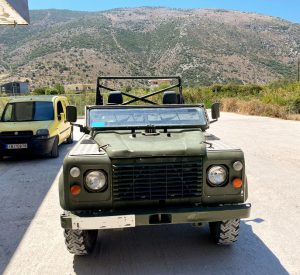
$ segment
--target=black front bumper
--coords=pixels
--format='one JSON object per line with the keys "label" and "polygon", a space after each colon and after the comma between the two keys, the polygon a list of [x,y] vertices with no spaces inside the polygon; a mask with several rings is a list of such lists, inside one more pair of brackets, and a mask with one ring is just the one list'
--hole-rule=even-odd
{"label": "black front bumper", "polygon": [[[43,155],[48,154],[51,152],[55,139],[55,137],[48,138],[44,138],[42,139],[35,136],[30,137],[0,137],[0,155],[5,156],[10,156],[26,154],[32,154]],[[26,144],[28,148],[24,149],[8,149],[8,145],[16,145],[19,144]]]}

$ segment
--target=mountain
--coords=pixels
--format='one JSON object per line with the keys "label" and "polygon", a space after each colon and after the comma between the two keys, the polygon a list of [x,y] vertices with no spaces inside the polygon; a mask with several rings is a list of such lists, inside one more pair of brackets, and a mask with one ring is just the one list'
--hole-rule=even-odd
{"label": "mountain", "polygon": [[205,84],[233,81],[243,83],[255,82],[260,83],[276,79],[296,77],[296,58],[300,51],[300,24],[295,24],[278,18],[252,13],[247,13],[217,9],[200,9],[184,10],[142,7],[134,9],[117,9],[101,12],[78,12],[63,10],[47,10],[31,11],[31,25],[27,27],[0,27],[0,80],[24,78],[29,79],[33,86],[50,85],[57,83],[71,84],[76,83],[94,83],[98,75],[169,75],[179,74],[183,76],[187,84]]}

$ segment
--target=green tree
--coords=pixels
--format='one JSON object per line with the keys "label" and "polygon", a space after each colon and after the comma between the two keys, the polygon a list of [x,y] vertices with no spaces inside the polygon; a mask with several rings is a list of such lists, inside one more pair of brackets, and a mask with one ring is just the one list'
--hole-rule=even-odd
{"label": "green tree", "polygon": [[46,94],[49,95],[55,95],[59,94],[59,91],[53,87],[47,87],[46,90]]}
{"label": "green tree", "polygon": [[64,86],[60,84],[56,84],[55,86],[54,84],[54,89],[57,90],[58,94],[65,94],[65,87]]}
{"label": "green tree", "polygon": [[33,90],[33,94],[38,95],[45,95],[46,93],[46,89],[48,88],[44,87],[39,87]]}

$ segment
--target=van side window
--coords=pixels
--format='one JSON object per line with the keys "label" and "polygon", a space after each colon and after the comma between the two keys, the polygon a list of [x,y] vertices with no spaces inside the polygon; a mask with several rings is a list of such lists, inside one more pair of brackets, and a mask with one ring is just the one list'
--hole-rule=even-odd
{"label": "van side window", "polygon": [[64,112],[63,109],[63,107],[61,101],[58,101],[57,104],[57,115],[59,120],[61,120],[61,118],[60,114]]}

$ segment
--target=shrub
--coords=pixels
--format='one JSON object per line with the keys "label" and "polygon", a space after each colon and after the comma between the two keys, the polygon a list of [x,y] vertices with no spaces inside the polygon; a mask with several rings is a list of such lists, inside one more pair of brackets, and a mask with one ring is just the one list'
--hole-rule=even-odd
{"label": "shrub", "polygon": [[65,90],[64,86],[60,84],[56,84],[55,86],[54,84],[54,88],[58,93],[59,94],[65,94]]}
{"label": "shrub", "polygon": [[48,88],[44,87],[39,87],[33,90],[33,94],[38,95],[45,95],[46,93],[46,89]]}
{"label": "shrub", "polygon": [[127,92],[127,93],[131,91],[132,89],[132,87],[128,85],[128,86],[125,87],[125,92]]}
{"label": "shrub", "polygon": [[285,119],[287,118],[287,114],[284,107],[279,106],[270,104],[266,104],[259,101],[259,100],[255,99],[248,101],[241,100],[233,98],[225,98],[227,99],[222,99],[221,103],[221,107],[222,111],[231,112],[241,113],[244,114],[262,116],[266,116]]}
{"label": "shrub", "polygon": [[46,94],[49,95],[55,95],[59,94],[59,91],[53,87],[50,87],[46,88]]}
{"label": "shrub", "polygon": [[297,99],[293,101],[290,105],[289,109],[290,113],[295,114],[300,114],[300,98],[297,98]]}

